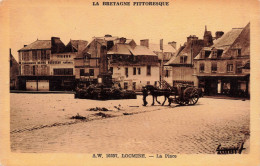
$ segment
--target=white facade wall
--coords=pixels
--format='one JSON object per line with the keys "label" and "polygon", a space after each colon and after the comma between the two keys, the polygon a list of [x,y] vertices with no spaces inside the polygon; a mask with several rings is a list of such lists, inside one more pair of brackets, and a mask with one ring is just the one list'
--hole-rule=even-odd
{"label": "white facade wall", "polygon": [[[144,86],[148,84],[153,85],[155,85],[155,81],[159,81],[159,66],[151,66],[151,75],[147,75],[147,66],[114,66],[110,66],[113,67],[113,73],[112,78],[116,79],[115,80],[120,82],[122,88],[124,88],[124,83],[127,83],[128,85],[128,90],[134,90],[133,88],[133,84],[135,81],[136,85],[136,90],[141,90],[142,86]],[[128,68],[128,77],[127,77],[125,72],[125,68]],[[133,74],[134,68],[135,67],[136,67],[136,75]],[[138,74],[138,68],[142,69],[140,74]],[[158,86],[158,83],[157,84]]]}
{"label": "white facade wall", "polygon": [[[57,54],[52,54],[51,57],[50,63],[51,61],[51,63],[47,65],[50,67],[50,73],[48,74],[53,75],[54,75],[54,73],[53,69],[59,69],[72,68],[73,70],[73,75],[75,75],[74,58],[76,57],[76,53],[55,53]],[[57,62],[59,63],[54,63]]]}
{"label": "white facade wall", "polygon": [[[74,69],[73,70],[73,75],[75,75],[74,59],[76,55],[76,53],[63,53],[50,54],[50,52],[50,50],[47,50],[47,53],[51,55],[50,56],[50,59],[41,60],[40,56],[40,52],[38,49],[37,54],[38,57],[37,60],[33,60],[32,57],[32,51],[29,51],[29,60],[22,60],[21,56],[23,53],[24,52],[19,52],[19,57],[21,64],[21,75],[33,75],[33,66],[36,66],[37,70],[38,71],[34,74],[37,75],[42,75],[41,72],[41,68],[42,66],[46,66],[46,71],[44,75],[52,75],[54,74],[53,69],[70,68]],[[29,66],[29,73],[25,74],[24,71],[24,65]]]}

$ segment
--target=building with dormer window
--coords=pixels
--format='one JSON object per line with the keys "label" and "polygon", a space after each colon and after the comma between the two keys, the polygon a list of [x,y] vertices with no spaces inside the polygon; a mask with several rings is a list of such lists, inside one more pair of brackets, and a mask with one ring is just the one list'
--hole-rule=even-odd
{"label": "building with dormer window", "polygon": [[22,49],[18,50],[19,58],[19,74],[18,78],[19,82],[19,90],[42,91],[62,91],[66,90],[69,91],[75,89],[75,76],[74,59],[78,53],[86,47],[88,41],[76,40],[72,40],[65,46],[63,42],[57,37],[52,37],[51,40],[37,40],[29,45],[25,45]]}
{"label": "building with dormer window", "polygon": [[234,28],[223,36],[223,32],[217,32],[215,37],[219,36],[214,42],[214,44],[208,47],[204,47],[197,55],[194,59],[195,76],[198,78],[199,84],[198,82],[199,87],[203,88],[206,95],[211,95],[222,94],[236,96],[249,96],[250,92],[249,90],[250,82],[249,78],[250,76],[250,23],[243,28]]}
{"label": "building with dormer window", "polygon": [[172,71],[171,69],[172,75],[172,81],[171,85],[176,86],[181,83],[195,85],[197,84],[197,79],[193,74],[194,71],[193,66],[194,62],[193,61],[194,57],[198,54],[203,47],[204,45],[204,40],[200,39],[194,35],[190,35],[192,36],[187,37],[187,42],[185,42],[183,46],[182,46],[177,50],[176,55],[171,58],[166,64],[163,65],[166,67],[172,67]]}

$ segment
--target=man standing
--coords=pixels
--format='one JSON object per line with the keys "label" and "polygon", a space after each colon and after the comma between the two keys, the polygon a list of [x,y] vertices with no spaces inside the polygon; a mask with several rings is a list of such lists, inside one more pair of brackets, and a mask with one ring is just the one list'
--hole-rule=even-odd
{"label": "man standing", "polygon": [[145,106],[149,103],[146,101],[146,97],[148,96],[148,91],[146,87],[142,87],[143,99],[143,106]]}

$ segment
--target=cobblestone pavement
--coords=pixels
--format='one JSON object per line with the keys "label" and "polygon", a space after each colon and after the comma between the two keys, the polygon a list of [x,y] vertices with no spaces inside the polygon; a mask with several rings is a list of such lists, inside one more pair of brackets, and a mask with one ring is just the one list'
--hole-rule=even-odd
{"label": "cobblestone pavement", "polygon": [[[207,153],[211,154],[216,152],[216,148],[220,143],[224,146],[236,146],[236,144],[249,138],[250,133],[249,128],[250,120],[249,101],[201,98],[196,106],[185,106],[181,107],[176,105],[168,106],[150,106],[145,107],[141,106],[142,102],[141,95],[135,100],[99,101],[74,99],[73,95],[57,94],[32,94],[11,94],[11,149],[15,152],[64,152],[87,153],[147,153],[156,154],[160,153],[187,154]],[[113,116],[105,118],[93,116],[94,112],[85,110],[94,106],[105,107],[112,110],[103,113]],[[88,120],[83,121],[68,119],[72,115],[76,115],[76,113],[85,116]],[[151,103],[151,98],[148,98],[148,102]],[[43,126],[38,128],[34,126]]]}

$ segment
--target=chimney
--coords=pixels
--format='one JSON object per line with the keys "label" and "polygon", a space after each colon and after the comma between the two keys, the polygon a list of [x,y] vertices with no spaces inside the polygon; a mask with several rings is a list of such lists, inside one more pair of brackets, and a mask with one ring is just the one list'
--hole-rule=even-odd
{"label": "chimney", "polygon": [[63,52],[65,48],[65,46],[62,42],[59,37],[51,37],[51,53],[56,53]]}
{"label": "chimney", "polygon": [[198,36],[197,38],[196,35],[189,35],[191,36],[187,37],[187,43],[188,43],[192,40],[198,40]]}
{"label": "chimney", "polygon": [[111,36],[113,35],[107,34],[103,37],[113,37]]}
{"label": "chimney", "polygon": [[140,40],[140,44],[141,46],[145,46],[145,47],[149,48],[149,39],[142,39],[144,40]]}
{"label": "chimney", "polygon": [[216,37],[214,38],[217,39],[223,36],[224,34],[224,32],[222,31],[217,31],[215,34]]}
{"label": "chimney", "polygon": [[126,42],[126,38],[122,37],[119,39],[119,43],[124,44]]}
{"label": "chimney", "polygon": [[172,42],[168,42],[168,44],[172,46],[172,47],[176,49],[176,46],[177,42],[173,41]]}
{"label": "chimney", "polygon": [[109,50],[114,46],[114,42],[112,41],[107,41],[107,50]]}
{"label": "chimney", "polygon": [[204,42],[204,46],[208,47],[212,45],[213,45],[213,38],[211,32],[212,31],[207,31],[207,27],[205,25],[205,30],[203,38]]}

